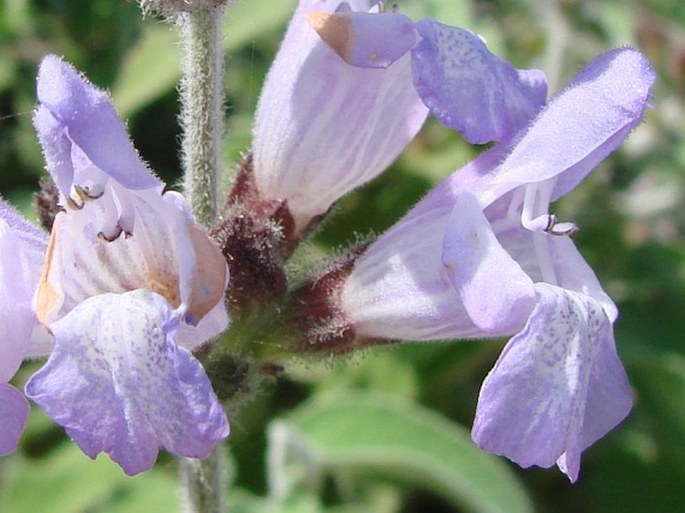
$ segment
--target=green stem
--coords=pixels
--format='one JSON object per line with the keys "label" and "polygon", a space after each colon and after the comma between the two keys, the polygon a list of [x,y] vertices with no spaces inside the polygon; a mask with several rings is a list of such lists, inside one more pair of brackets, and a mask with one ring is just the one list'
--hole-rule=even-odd
{"label": "green stem", "polygon": [[[220,29],[224,6],[201,5],[198,1],[188,12],[180,13],[178,19],[181,32],[182,62],[182,77],[180,87],[181,112],[180,119],[183,131],[182,150],[182,160],[184,175],[184,190],[198,223],[210,226],[217,218],[218,184],[222,138],[224,134],[223,89],[223,52],[220,42]],[[209,458],[202,460],[180,458],[180,465],[186,497],[186,513],[226,513],[225,495],[228,487],[228,475],[223,445],[219,444]]]}
{"label": "green stem", "polygon": [[185,492],[185,513],[225,513],[227,509],[225,497],[229,479],[225,456],[224,445],[220,443],[209,458],[202,460],[179,458],[181,471]]}
{"label": "green stem", "polygon": [[220,43],[220,31],[223,7],[200,6],[180,15],[182,50],[183,75],[180,86],[181,106],[181,122],[183,130],[182,152],[184,176],[184,189],[198,223],[208,226],[215,220],[217,213],[217,195],[221,148],[221,141],[224,134],[223,89],[223,52]]}

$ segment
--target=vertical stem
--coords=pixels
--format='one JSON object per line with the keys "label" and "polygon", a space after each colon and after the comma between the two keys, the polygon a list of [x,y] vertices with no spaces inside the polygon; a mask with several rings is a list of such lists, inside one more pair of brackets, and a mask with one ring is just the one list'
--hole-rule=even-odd
{"label": "vertical stem", "polygon": [[[182,60],[182,77],[180,87],[181,112],[180,119],[183,131],[182,150],[182,160],[184,175],[184,190],[197,221],[207,227],[216,219],[221,143],[224,131],[223,94],[223,52],[220,43],[220,29],[224,6],[212,6],[210,2],[197,2],[186,12],[181,13],[178,18],[181,32]],[[225,495],[228,487],[228,475],[223,447],[220,443],[209,458],[202,460],[180,458],[180,466],[185,492],[186,513],[226,513]]]}
{"label": "vertical stem", "polygon": [[182,477],[185,493],[185,513],[225,513],[227,509],[225,497],[227,489],[229,477],[225,458],[224,445],[220,443],[209,458],[202,460],[179,458]]}
{"label": "vertical stem", "polygon": [[223,54],[220,42],[220,28],[224,8],[202,5],[194,8],[180,16],[182,53],[182,67],[183,75],[180,86],[181,106],[181,122],[183,130],[182,153],[184,176],[184,189],[197,221],[206,226],[213,222],[217,213],[217,194],[221,147],[221,141],[224,129],[223,96]]}

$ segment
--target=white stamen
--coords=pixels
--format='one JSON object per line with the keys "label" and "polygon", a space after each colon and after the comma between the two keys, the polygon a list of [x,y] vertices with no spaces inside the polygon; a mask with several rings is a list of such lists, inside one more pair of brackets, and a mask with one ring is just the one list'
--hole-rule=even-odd
{"label": "white stamen", "polygon": [[556,182],[556,178],[544,182],[525,186],[525,196],[521,216],[521,225],[532,232],[534,246],[538,264],[541,272],[543,281],[554,285],[558,284],[556,274],[550,253],[548,234],[555,235],[567,235],[575,230],[577,226],[573,223],[558,223],[556,216],[549,214],[548,210],[552,192]]}
{"label": "white stamen", "polygon": [[548,213],[548,209],[552,191],[556,181],[555,179],[539,184],[532,184],[525,187],[525,197],[521,217],[521,223],[524,228],[534,232],[543,232],[557,236],[566,236],[578,230],[578,226],[574,223],[570,222],[559,222],[556,216]]}
{"label": "white stamen", "polygon": [[112,188],[110,186],[100,200],[100,201],[104,211],[103,222],[98,236],[101,240],[109,242],[116,240],[121,234],[123,230],[120,225],[117,205]]}

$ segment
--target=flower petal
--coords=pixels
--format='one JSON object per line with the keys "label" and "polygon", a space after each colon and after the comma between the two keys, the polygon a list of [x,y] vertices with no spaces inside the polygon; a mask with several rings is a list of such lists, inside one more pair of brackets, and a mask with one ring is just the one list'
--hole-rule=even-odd
{"label": "flower petal", "polygon": [[398,155],[420,129],[428,112],[412,85],[410,57],[405,55],[387,69],[363,69],[350,66],[326,44],[304,18],[311,4],[326,12],[332,12],[341,2],[302,2],[295,14],[265,83],[258,105],[253,139],[254,173],[258,189],[266,200],[286,200],[299,230],[303,230],[312,218],[326,212],[335,201],[348,192],[380,174]]}
{"label": "flower petal", "polygon": [[5,383],[0,383],[0,457],[5,456],[13,452],[16,448],[17,444],[26,424],[29,411],[29,404],[21,393],[11,386]]}
{"label": "flower petal", "polygon": [[547,92],[546,78],[540,70],[517,70],[506,61],[490,53],[483,41],[475,34],[467,30],[441,24],[433,20],[426,19],[417,23],[416,27],[422,38],[411,52],[414,81],[418,93],[434,115],[446,126],[459,131],[466,140],[472,143],[482,143],[508,140],[534,116],[545,103]]}
{"label": "flower petal", "polygon": [[[204,328],[195,334],[214,332],[208,338],[215,336],[228,326],[228,317],[223,302],[224,292],[229,280],[227,264],[225,259],[216,243],[196,224],[186,200],[182,195],[169,191],[164,196],[164,200],[178,208],[177,214],[184,212],[185,216],[177,215],[175,221],[176,249],[179,271],[179,288],[181,300],[187,312],[185,322],[196,326],[211,311],[215,311],[218,307],[224,309],[224,315],[215,312],[212,321],[204,324]],[[206,338],[196,342],[201,343],[207,340]]]}
{"label": "flower petal", "polygon": [[353,324],[357,336],[382,339],[419,340],[429,340],[482,337],[486,334],[472,322],[454,290],[441,270],[440,251],[446,218],[424,215],[399,223],[389,232],[382,236],[359,256],[343,286],[340,298],[340,306],[346,317]]}
{"label": "flower petal", "polygon": [[535,305],[535,295],[533,282],[521,267],[506,251],[499,243],[478,201],[472,194],[465,192],[457,198],[445,232],[442,253],[442,262],[452,283],[472,320],[480,328],[492,335],[503,335],[512,333],[521,328]]}
{"label": "flower petal", "polygon": [[596,58],[579,73],[569,86],[553,97],[545,108],[516,143],[510,154],[493,173],[496,177],[496,186],[492,187],[487,196],[479,199],[487,204],[514,187],[527,183],[539,183],[557,176],[557,182],[551,197],[551,202],[570,191],[600,162],[615,150],[641,120],[650,97],[650,89],[655,80],[655,73],[646,59],[635,49],[623,48],[608,52]]}
{"label": "flower petal", "polygon": [[2,328],[2,336],[0,340],[0,383],[9,381],[15,373],[23,359],[29,354],[34,355],[50,348],[37,346],[32,338],[33,331],[37,328],[38,320],[32,309],[32,299],[39,279],[42,262],[47,246],[46,235],[21,217],[22,216],[0,198],[0,324]]}
{"label": "flower petal", "polygon": [[534,465],[547,468],[557,463],[573,482],[578,476],[581,452],[619,423],[629,412],[632,401],[626,376],[615,349],[611,325],[600,304],[587,296],[539,282],[535,287],[538,294],[538,303],[523,331],[510,340],[482,386],[472,435],[477,444],[485,450],[505,456],[525,468]]}
{"label": "flower petal", "polygon": [[480,177],[495,165],[503,156],[504,146],[494,146],[435,187],[403,218],[371,244],[359,255],[342,289],[340,306],[354,326],[358,336],[384,339],[425,340],[464,338],[479,338],[487,336],[470,318],[443,268],[441,257],[444,233],[457,196],[470,187],[477,186],[482,182]]}
{"label": "flower petal", "polygon": [[41,263],[47,246],[47,233],[38,228],[25,219],[15,208],[0,198],[0,218],[12,232],[16,236],[22,241],[22,245],[27,249],[33,262]]}
{"label": "flower petal", "polygon": [[211,311],[206,314],[196,325],[181,323],[174,337],[175,342],[180,346],[190,351],[193,351],[226,330],[230,321],[224,300],[220,300]]}
{"label": "flower petal", "polygon": [[[505,195],[493,203],[484,211],[500,244],[534,282],[546,281],[567,289],[590,296],[601,304],[611,322],[616,320],[618,313],[616,306],[603,289],[594,272],[579,252],[570,237],[545,234],[523,228],[519,214],[514,215],[509,211],[514,197],[520,191],[514,191]],[[546,280],[542,265],[550,266],[554,280]],[[543,265],[541,259],[546,260]]]}
{"label": "flower petal", "polygon": [[550,241],[550,248],[551,256],[554,262],[558,285],[566,289],[574,291],[590,296],[601,304],[611,323],[618,318],[618,310],[614,302],[603,289],[596,275],[575,246],[571,238],[567,237],[552,237]]}
{"label": "flower petal", "polygon": [[[46,325],[63,316],[78,304],[90,297],[109,292],[123,292],[139,289],[147,289],[160,294],[174,307],[184,306],[190,321],[197,324],[222,298],[226,283],[226,265],[218,247],[193,223],[184,205],[185,200],[179,195],[170,193],[161,197],[155,190],[129,191],[113,183],[109,185],[102,197],[85,203],[81,210],[69,210],[56,216],[49,249],[35,301],[37,316]],[[127,215],[127,228],[124,234],[117,209],[113,205],[124,205],[131,215]],[[105,235],[108,230],[118,230],[118,235],[111,240]]]}
{"label": "flower petal", "polygon": [[405,54],[418,42],[419,38],[412,21],[404,15],[397,13],[378,13],[356,12],[331,14],[318,12],[307,15],[309,22],[323,40],[344,60],[349,64],[363,68],[386,68]]}
{"label": "flower petal", "polygon": [[[133,146],[106,93],[93,86],[71,66],[54,55],[47,55],[42,62],[38,72],[37,93],[40,104],[35,113],[34,122],[44,153],[48,168],[63,195],[71,195],[72,185],[82,185],[89,181],[93,182],[92,186],[98,189],[105,178],[110,177],[129,189],[142,189],[161,186],[162,182],[151,173],[141,160]],[[86,155],[92,166],[84,165],[80,154]]]}
{"label": "flower petal", "polygon": [[104,450],[130,475],[149,469],[154,464],[160,446],[178,456],[203,458],[209,455],[218,441],[228,435],[228,425],[225,414],[200,363],[187,351],[175,345],[172,339],[178,320],[163,298],[149,291],[139,290],[123,294],[105,294],[91,298],[80,304],[65,317],[51,325],[56,341],[54,350],[46,365],[31,378],[26,387],[27,395],[41,406],[55,421],[64,426],[67,432],[91,459]]}

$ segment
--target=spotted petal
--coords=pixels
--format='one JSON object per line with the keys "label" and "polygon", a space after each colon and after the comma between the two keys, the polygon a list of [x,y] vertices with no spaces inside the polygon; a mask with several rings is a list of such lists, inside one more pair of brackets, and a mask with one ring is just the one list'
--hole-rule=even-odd
{"label": "spotted petal", "polygon": [[217,442],[228,435],[228,423],[224,412],[201,365],[190,353],[172,342],[179,320],[164,298],[149,291],[138,290],[122,294],[106,294],[93,297],[80,304],[65,317],[50,326],[56,338],[55,348],[47,364],[32,377],[26,387],[26,394],[36,402],[57,422],[61,424],[86,454],[93,458],[100,452],[106,452],[130,475],[150,469],[155,461],[160,447],[178,456],[205,458],[210,454]]}
{"label": "spotted petal", "polygon": [[610,323],[600,304],[588,296],[539,282],[535,286],[539,301],[524,329],[510,340],[482,386],[472,436],[479,446],[488,451],[505,456],[525,468],[534,465],[547,468],[557,463],[573,482],[579,473],[581,452],[613,428],[627,416],[632,404],[631,392],[625,371],[617,355]]}
{"label": "spotted petal", "polygon": [[416,27],[422,38],[411,52],[414,81],[418,93],[434,115],[446,126],[460,132],[465,139],[472,143],[482,143],[508,140],[532,118],[536,115],[546,100],[547,86],[544,74],[537,70],[517,70],[512,65],[489,52],[484,42],[475,34],[467,30],[441,24],[433,20],[426,19],[417,23]]}

